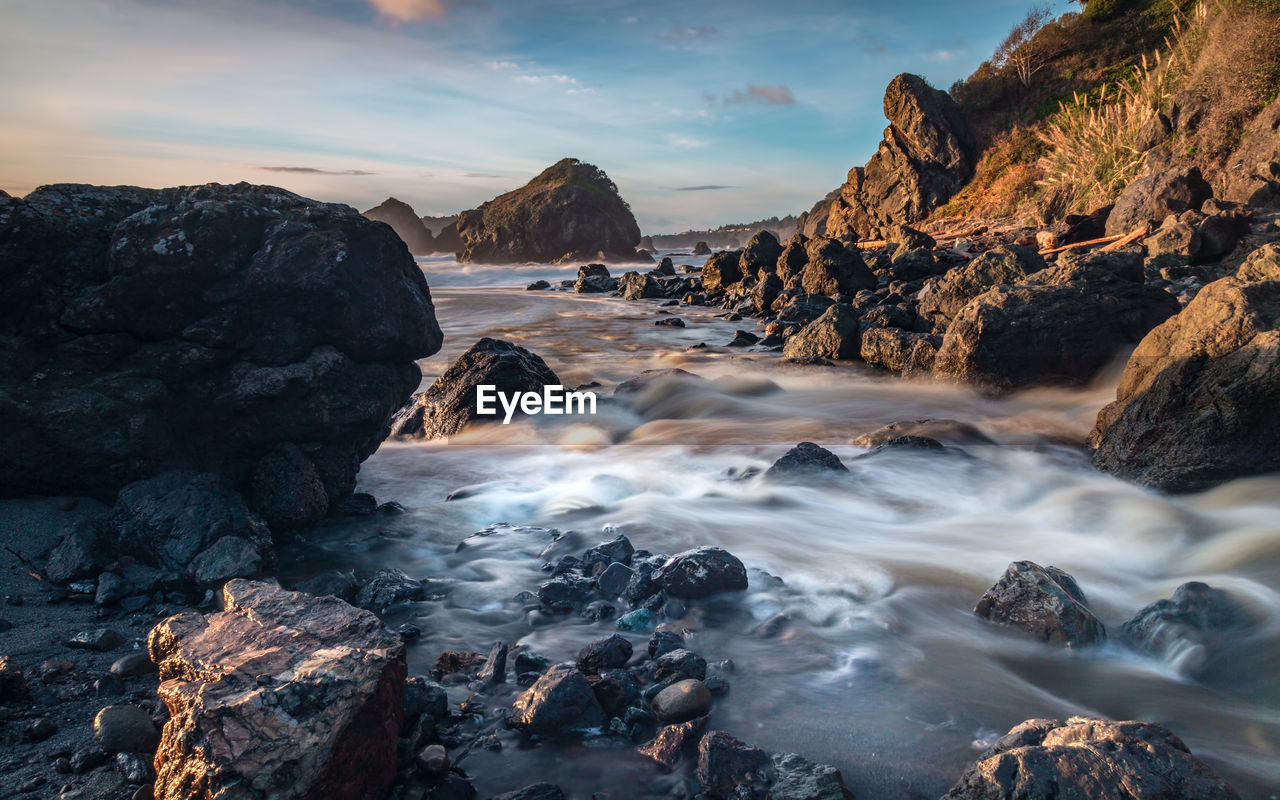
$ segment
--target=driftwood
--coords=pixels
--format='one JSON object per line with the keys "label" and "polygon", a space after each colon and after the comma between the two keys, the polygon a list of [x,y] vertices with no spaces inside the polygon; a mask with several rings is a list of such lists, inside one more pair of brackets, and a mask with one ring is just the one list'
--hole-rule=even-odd
{"label": "driftwood", "polygon": [[1146,235],[1147,229],[1145,225],[1126,234],[1105,237],[1073,243],[1054,248],[1039,251],[1040,255],[1048,255],[1089,246],[1106,245],[1101,248],[1101,252],[1110,252],[1142,239]]}
{"label": "driftwood", "polygon": [[889,244],[886,240],[880,239],[882,240],[869,240],[856,242],[855,246],[860,249],[875,249],[885,247]]}
{"label": "driftwood", "polygon": [[1135,229],[1118,240],[1102,248],[1101,252],[1110,252],[1138,241],[1145,237],[1147,230],[1146,226]]}

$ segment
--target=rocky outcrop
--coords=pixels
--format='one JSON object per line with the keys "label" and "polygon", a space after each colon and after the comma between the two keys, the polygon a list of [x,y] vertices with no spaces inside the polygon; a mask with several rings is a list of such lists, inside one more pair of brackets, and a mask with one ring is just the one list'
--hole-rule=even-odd
{"label": "rocky outcrop", "polygon": [[153,793],[158,800],[273,799],[338,797],[373,800],[384,798],[396,773],[396,747],[404,711],[406,666],[404,646],[373,614],[355,609],[339,599],[285,591],[273,584],[234,580],[223,586],[224,611],[207,615],[187,611],[158,623],[148,638],[149,653],[161,672],[159,693],[170,713],[155,760],[157,776]]}
{"label": "rocky outcrop", "polygon": [[1140,227],[1158,225],[1170,214],[1176,215],[1191,209],[1199,210],[1205,201],[1212,197],[1212,189],[1202,176],[1198,167],[1191,166],[1183,169],[1167,168],[1151,169],[1128,185],[1117,199],[1106,223],[1105,230],[1108,235],[1124,235]]}
{"label": "rocky outcrop", "polygon": [[[482,417],[477,410],[476,387],[482,384],[494,385],[497,391],[509,395],[514,392],[541,392],[544,386],[560,384],[560,380],[539,356],[515,344],[485,337],[470,348],[424,392],[414,395],[410,402],[396,414],[392,424],[392,435],[399,437],[434,439],[455,435],[473,421],[481,419],[494,420],[494,416]],[[501,415],[502,411],[495,398],[494,407]]]}
{"label": "rocky outcrop", "polygon": [[573,159],[563,159],[545,170],[523,187],[499,196],[476,209],[462,212],[458,217],[457,230],[462,245],[457,257],[463,262],[490,263],[539,262],[543,263],[591,260],[628,262],[637,260],[636,247],[642,235],[629,207],[619,195],[615,184],[598,167]]}
{"label": "rocky outcrop", "polygon": [[23,199],[0,199],[0,423],[8,438],[0,456],[0,494],[74,494],[110,499],[123,485],[177,468],[212,473],[254,502],[272,494],[253,490],[255,483],[305,486],[323,496],[313,501],[330,508],[352,493],[358,466],[386,436],[389,420],[421,380],[415,360],[438,351],[442,339],[425,279],[403,244],[387,226],[364,219],[350,207],[318,203],[272,187],[235,184],[157,190],[69,185],[42,187]]}
{"label": "rocky outcrop", "polygon": [[1243,203],[1256,207],[1280,207],[1280,106],[1273,102],[1262,109],[1244,131],[1240,145],[1230,157],[1222,173],[1226,184],[1222,197],[1226,200]]}
{"label": "rocky outcrop", "polygon": [[828,307],[819,317],[808,324],[786,341],[783,352],[787,358],[808,358],[812,357],[846,359],[858,357],[860,353],[859,316],[851,307],[842,303],[835,303]]}
{"label": "rocky outcrop", "polygon": [[390,226],[414,255],[428,255],[441,249],[437,245],[431,232],[410,205],[392,197],[374,207],[361,213],[368,219],[383,222]]}
{"label": "rocky outcrop", "polygon": [[[856,248],[846,247],[839,242],[829,238],[817,238],[806,241],[806,263],[794,283],[807,294],[831,296],[852,295],[863,289],[875,289],[878,280],[864,262]],[[784,288],[797,288],[785,283]]]}
{"label": "rocky outcrop", "polygon": [[1057,645],[1074,646],[1090,644],[1105,638],[1105,629],[1086,605],[1085,596],[1072,576],[1056,567],[1043,567],[1028,560],[1011,563],[1005,573],[978,601],[973,613],[993,622],[1022,629],[1034,638]]}
{"label": "rocky outcrop", "polygon": [[1130,480],[1170,491],[1194,491],[1237,477],[1280,470],[1280,425],[1274,412],[1280,399],[1280,283],[1269,281],[1246,283],[1230,276],[1205,286],[1184,309],[1145,336],[1127,363],[1114,403],[1102,408],[1090,439],[1096,466]]}
{"label": "rocky outcrop", "polygon": [[1093,800],[1164,800],[1168,798],[1195,798],[1199,800],[1238,800],[1238,793],[1208,766],[1194,757],[1184,743],[1169,730],[1154,723],[1074,717],[1067,720],[1031,719],[1016,726],[973,764],[942,800],[1046,800],[1078,797]]}
{"label": "rocky outcrop", "polygon": [[994,248],[951,270],[938,280],[925,285],[919,294],[918,314],[937,325],[946,325],[972,300],[995,286],[1021,284],[1032,274],[1046,267],[1044,260],[1032,249],[1014,246]]}
{"label": "rocky outcrop", "polygon": [[800,230],[807,235],[821,235],[848,240],[869,237],[884,226],[917,222],[948,200],[973,174],[974,148],[967,122],[947,93],[932,88],[919,76],[903,73],[894,78],[885,90],[884,113],[890,123],[877,152],[865,166],[852,168],[838,196],[831,200],[825,214],[825,226],[820,224],[821,204],[807,215]]}

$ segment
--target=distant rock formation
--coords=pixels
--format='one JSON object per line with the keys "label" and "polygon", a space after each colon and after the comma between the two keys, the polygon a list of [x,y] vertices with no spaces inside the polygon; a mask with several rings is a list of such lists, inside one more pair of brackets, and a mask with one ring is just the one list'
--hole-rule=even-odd
{"label": "distant rock formation", "polygon": [[456,229],[461,240],[459,261],[481,263],[600,261],[634,261],[641,234],[630,208],[619,195],[616,186],[601,169],[575,159],[563,159],[545,170],[522,188],[507,193],[459,215]]}
{"label": "distant rock formation", "polygon": [[391,197],[379,205],[364,212],[366,218],[388,224],[405,243],[413,255],[428,255],[441,250],[436,243],[432,234],[410,205]]}
{"label": "distant rock formation", "polygon": [[453,221],[444,226],[436,236],[435,243],[438,252],[458,253],[462,248],[462,241],[458,233],[456,216]]}
{"label": "distant rock formation", "polygon": [[894,78],[887,87],[883,110],[890,123],[877,152],[864,167],[853,167],[837,196],[821,201],[797,224],[797,230],[807,236],[827,236],[847,241],[874,236],[882,226],[918,222],[956,193],[972,174],[975,161],[973,139],[962,113],[947,93],[932,88],[919,76],[903,73]]}

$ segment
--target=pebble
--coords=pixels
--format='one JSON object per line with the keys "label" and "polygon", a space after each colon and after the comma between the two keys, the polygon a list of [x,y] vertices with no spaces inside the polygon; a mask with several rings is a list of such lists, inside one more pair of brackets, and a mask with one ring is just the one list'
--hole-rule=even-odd
{"label": "pebble", "polygon": [[618,630],[634,633],[644,633],[650,631],[654,624],[654,615],[649,609],[641,608],[624,614],[616,620],[615,625]]}
{"label": "pebble", "polygon": [[146,652],[139,651],[122,656],[114,661],[109,669],[110,674],[123,678],[152,673],[156,671],[156,667]]}
{"label": "pebble", "polygon": [[112,650],[122,645],[126,639],[118,632],[108,628],[101,628],[90,631],[86,631],[75,634],[72,638],[64,642],[65,646],[72,649],[84,649],[104,652]]}
{"label": "pebble", "polygon": [[102,708],[95,717],[93,724],[95,739],[102,748],[111,753],[129,752],[140,753],[153,752],[159,741],[159,734],[149,715],[138,707],[126,705],[115,705]]}
{"label": "pebble", "polygon": [[664,689],[654,697],[652,704],[653,710],[664,723],[679,723],[704,715],[711,709],[712,696],[707,686],[702,681],[694,679],[686,679],[673,684]]}

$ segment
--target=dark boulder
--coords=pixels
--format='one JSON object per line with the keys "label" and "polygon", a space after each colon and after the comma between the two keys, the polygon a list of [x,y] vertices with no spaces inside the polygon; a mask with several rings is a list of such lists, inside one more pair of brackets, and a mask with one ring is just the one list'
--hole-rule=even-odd
{"label": "dark boulder", "polygon": [[995,248],[976,257],[967,263],[953,268],[937,281],[928,285],[920,292],[918,314],[935,323],[947,324],[972,300],[995,286],[1023,283],[1028,276],[1046,267],[1044,260],[1033,250],[1016,246]]}
{"label": "dark boulder", "polygon": [[654,675],[659,682],[669,684],[686,679],[703,680],[707,677],[707,665],[706,660],[697,654],[681,647],[665,653],[655,658],[653,664]]}
{"label": "dark boulder", "polygon": [[675,555],[654,573],[653,580],[673,597],[689,599],[701,599],[721,592],[746,590],[747,586],[746,570],[741,561],[727,551],[717,547],[702,547]]}
{"label": "dark boulder", "polygon": [[636,245],[642,236],[631,210],[619,195],[616,186],[601,169],[568,157],[549,167],[523,187],[506,193],[458,216],[457,227],[462,246],[458,254],[459,261],[476,263],[549,262],[561,263],[598,257],[601,261],[636,261]]}
{"label": "dark boulder", "polygon": [[[0,427],[9,433],[0,460],[0,494],[86,494],[107,500],[126,484],[176,468],[210,472],[247,497],[259,465],[283,486],[312,492],[318,475],[330,507],[352,492],[359,463],[385,438],[389,419],[421,381],[415,360],[436,353],[442,341],[424,276],[394,232],[344,206],[318,203],[273,187],[211,185],[160,190],[64,185],[42,187],[23,199],[0,198],[0,280]],[[291,444],[303,456],[281,464],[276,455]],[[293,482],[279,472],[291,464],[305,474]]]}
{"label": "dark boulder", "polygon": [[382,222],[389,225],[414,255],[428,255],[440,250],[436,243],[432,234],[411,206],[392,196],[377,206],[362,212],[363,216],[371,220]]}
{"label": "dark boulder", "polygon": [[783,354],[789,358],[811,358],[815,357],[844,359],[857,358],[860,354],[859,315],[848,304],[836,303],[829,306],[821,316],[805,325],[800,331],[788,338],[784,345]]}
{"label": "dark boulder", "polygon": [[775,271],[784,288],[790,287],[798,278],[807,263],[809,238],[799,232],[788,239],[775,263]]}
{"label": "dark boulder", "polygon": [[704,265],[702,272],[703,289],[709,293],[721,291],[741,281],[743,277],[741,266],[742,251],[730,250],[716,253],[710,256]]}
{"label": "dark boulder", "polygon": [[806,247],[807,263],[799,275],[799,286],[806,294],[831,296],[852,295],[863,289],[875,289],[878,280],[863,261],[857,249],[845,246],[836,240],[827,238],[810,239]]}
{"label": "dark boulder", "polygon": [[396,568],[385,568],[377,572],[360,588],[355,597],[355,604],[377,612],[398,603],[417,601],[425,599],[425,589],[422,583]]}
{"label": "dark boulder", "polygon": [[528,689],[515,700],[508,718],[509,726],[530,736],[555,737],[581,733],[589,729],[601,726],[605,721],[604,713],[586,677],[572,664],[560,664],[551,667]]}
{"label": "dark boulder", "polygon": [[698,241],[695,245],[692,251],[692,255],[710,255],[712,251],[705,241]]}
{"label": "dark boulder", "polygon": [[481,416],[477,410],[477,387],[482,384],[496,386],[496,391],[510,395],[517,392],[542,392],[544,386],[560,384],[560,380],[539,356],[515,344],[486,337],[481,339],[454,362],[425,392],[414,395],[410,402],[397,413],[392,423],[392,434],[399,437],[433,439],[455,435],[476,420],[501,421],[504,413],[496,398],[492,398],[492,407],[496,415]]}
{"label": "dark boulder", "polygon": [[1087,607],[1085,598],[1074,579],[1068,574],[1052,566],[1045,568],[1028,560],[1011,563],[1004,575],[978,601],[973,613],[990,621],[1019,628],[1037,639],[1057,645],[1072,646],[1091,644],[1105,638],[1104,627]]}
{"label": "dark boulder", "polygon": [[740,257],[740,272],[745,275],[756,275],[761,272],[768,273],[776,273],[778,259],[783,250],[782,246],[770,231],[760,231],[753,236],[743,250]]}
{"label": "dark boulder", "polygon": [[1280,400],[1280,282],[1243,283],[1230,276],[1205,286],[1181,312],[1150,332],[1132,353],[1121,379],[1116,401],[1101,410],[1090,438],[1094,463],[1103,470],[1140,483],[1170,491],[1195,491],[1236,477],[1280,471],[1280,420],[1274,412]]}
{"label": "dark boulder", "polygon": [[812,442],[801,442],[777,459],[765,474],[767,478],[781,478],[811,476],[815,473],[828,472],[847,473],[848,469],[834,453]]}
{"label": "dark boulder", "polygon": [[633,651],[632,643],[621,635],[615,634],[590,642],[580,650],[577,660],[577,668],[588,674],[596,674],[606,670],[624,667],[630,659]]}
{"label": "dark boulder", "polygon": [[1203,203],[1213,195],[1212,189],[1202,176],[1198,167],[1193,166],[1181,169],[1152,169],[1130,183],[1117,199],[1106,223],[1106,235],[1122,235],[1144,226],[1158,225],[1170,214],[1176,215],[1191,209],[1199,210]]}
{"label": "dark boulder", "polygon": [[603,293],[611,291],[617,288],[619,281],[611,277],[608,268],[603,264],[594,263],[580,266],[573,287],[576,293]]}
{"label": "dark boulder", "polygon": [[698,761],[696,775],[699,782],[714,797],[730,798],[745,797],[762,797],[774,776],[774,769],[770,756],[764,751],[746,744],[723,731],[712,731],[704,735],[698,746]]}
{"label": "dark boulder", "polygon": [[1161,658],[1174,662],[1181,672],[1194,676],[1200,675],[1209,659],[1213,657],[1222,637],[1247,625],[1249,620],[1245,609],[1227,593],[1200,582],[1187,582],[1178,587],[1170,598],[1159,600],[1143,608],[1123,626],[1123,636],[1136,646]]}
{"label": "dark boulder", "polygon": [[665,296],[665,292],[659,283],[650,275],[632,271],[625,273],[619,281],[618,286],[619,294],[626,300],[637,300],[647,298],[659,298]]}

